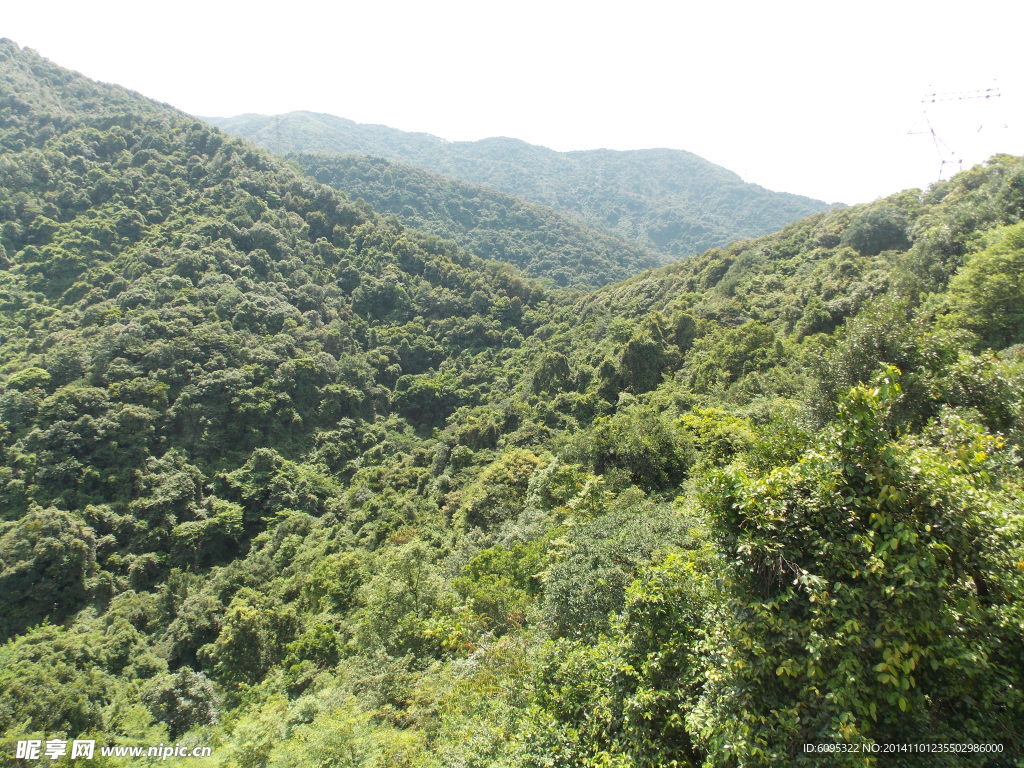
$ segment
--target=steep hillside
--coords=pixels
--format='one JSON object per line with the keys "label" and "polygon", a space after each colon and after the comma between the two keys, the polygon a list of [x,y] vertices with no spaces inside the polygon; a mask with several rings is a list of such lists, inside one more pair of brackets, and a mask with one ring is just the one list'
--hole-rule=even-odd
{"label": "steep hillside", "polygon": [[296,154],[288,158],[306,174],[356,199],[366,200],[377,211],[394,214],[405,226],[451,239],[472,254],[516,265],[533,277],[550,279],[562,286],[595,287],[626,278],[661,263],[664,259],[631,243],[584,226],[552,210],[485,187],[460,182],[415,167],[378,158],[355,155]]}
{"label": "steep hillside", "polygon": [[93,83],[0,40],[0,647],[0,751],[18,768],[39,762],[16,756],[16,741],[97,740],[96,766],[126,764],[99,754],[101,745],[211,746],[212,757],[163,759],[161,765],[212,768],[686,767],[1015,768],[1024,757],[1024,211],[1024,159],[1002,156],[932,188],[802,219],[776,234],[739,242],[583,295],[538,284],[511,266],[473,257],[446,240],[405,229],[246,143],[123,90]]}
{"label": "steep hillside", "polygon": [[692,255],[729,242],[774,231],[799,218],[827,208],[825,203],[796,195],[774,192],[744,182],[734,173],[685,151],[662,149],[627,151],[596,150],[562,153],[509,138],[494,138],[473,142],[448,142],[426,134],[406,133],[382,126],[364,125],[328,115],[300,112],[277,116],[244,115],[232,118],[204,118],[213,124],[278,152],[320,152],[369,155],[405,162],[473,184],[483,184],[572,215],[587,224],[675,258]]}
{"label": "steep hillside", "polygon": [[[174,562],[209,563],[236,555],[277,513],[258,499],[280,492],[290,512],[325,512],[341,478],[353,471],[399,413],[427,430],[457,407],[477,402],[492,385],[473,376],[474,359],[513,349],[529,331],[523,316],[546,294],[510,267],[474,258],[435,238],[407,232],[295,173],[254,147],[120,89],[99,86],[3,41],[0,183],[2,326],[0,430],[5,466],[0,481],[4,530],[18,530],[23,520],[51,520],[83,533],[81,561],[41,582],[4,554],[4,601],[19,600],[33,583],[26,602],[6,603],[0,632],[6,637],[45,617],[59,618],[82,607],[95,577],[116,593],[129,584],[156,584]],[[315,456],[320,469],[301,470],[294,462]]]}

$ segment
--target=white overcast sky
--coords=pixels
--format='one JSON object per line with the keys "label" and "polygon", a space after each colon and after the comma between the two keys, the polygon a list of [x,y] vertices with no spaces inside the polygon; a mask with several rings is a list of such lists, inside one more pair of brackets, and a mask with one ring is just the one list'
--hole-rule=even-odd
{"label": "white overcast sky", "polygon": [[[97,80],[118,83],[197,115],[269,114],[305,109],[464,141],[503,134],[557,149],[670,147],[689,150],[739,173],[745,180],[834,202],[858,203],[937,179],[942,157],[969,165],[1000,151],[1024,155],[1024,3],[1015,1],[785,0],[694,2],[516,0],[512,2],[437,0],[222,2],[215,0],[66,2],[14,0],[0,10],[0,34]],[[926,92],[967,92],[996,87],[1000,98],[946,101],[930,106],[927,117],[942,143],[941,154],[926,131],[921,98]]]}

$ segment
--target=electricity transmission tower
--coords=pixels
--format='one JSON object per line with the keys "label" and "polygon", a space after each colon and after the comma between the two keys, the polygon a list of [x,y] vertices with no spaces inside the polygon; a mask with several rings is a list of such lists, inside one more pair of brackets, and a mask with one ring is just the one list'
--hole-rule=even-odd
{"label": "electricity transmission tower", "polygon": [[[925,94],[921,100],[924,129],[912,129],[907,132],[912,135],[930,135],[939,160],[938,178],[942,179],[948,169],[957,172],[963,169],[963,157],[941,138],[935,128],[931,113],[935,104],[989,101],[1000,98],[1001,94],[998,88],[994,86],[987,88],[974,90],[941,92],[933,91]],[[980,123],[976,132],[981,132],[985,127],[984,123]]]}

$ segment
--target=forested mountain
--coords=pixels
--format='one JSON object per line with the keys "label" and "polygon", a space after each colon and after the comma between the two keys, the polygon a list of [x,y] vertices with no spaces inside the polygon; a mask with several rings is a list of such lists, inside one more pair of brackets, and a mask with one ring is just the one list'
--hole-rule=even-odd
{"label": "forested mountain", "polygon": [[742,181],[738,175],[688,152],[664,149],[627,151],[595,150],[562,153],[509,138],[494,138],[473,142],[448,142],[428,134],[404,132],[382,126],[360,124],[334,116],[303,112],[274,116],[249,115],[204,119],[234,134],[256,142],[278,153],[303,152],[369,155],[409,163],[469,183],[486,185],[571,215],[591,226],[675,258],[692,255],[711,247],[777,230],[794,220],[826,208],[826,203],[797,195],[774,192]]}
{"label": "forested mountain", "polygon": [[396,215],[403,225],[451,239],[472,254],[512,264],[534,277],[550,279],[562,286],[594,287],[623,279],[665,262],[663,257],[625,240],[591,229],[553,210],[489,188],[457,181],[416,167],[379,158],[355,155],[293,154],[287,157],[308,175],[356,199],[366,200],[377,211]]}
{"label": "forested mountain", "polygon": [[[249,768],[375,767],[950,766],[1020,767],[1024,753],[1024,159],[1002,156],[929,189],[808,217],[775,234],[730,245],[592,292],[556,289],[356,204],[254,146],[121,89],[96,84],[0,40],[0,636],[0,748],[15,767],[39,763],[14,757],[16,740],[94,738],[101,744],[212,745],[213,757],[160,764]],[[97,754],[91,765],[125,765]]]}

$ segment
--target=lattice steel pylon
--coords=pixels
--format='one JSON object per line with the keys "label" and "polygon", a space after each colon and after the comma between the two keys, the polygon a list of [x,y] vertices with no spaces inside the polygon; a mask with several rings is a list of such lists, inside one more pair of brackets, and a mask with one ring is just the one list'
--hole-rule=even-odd
{"label": "lattice steel pylon", "polygon": [[[976,101],[981,100],[993,100],[1002,97],[997,86],[987,88],[973,90],[944,92],[930,91],[921,98],[924,129],[920,130],[910,129],[907,134],[916,135],[930,135],[937,153],[939,162],[938,178],[942,179],[948,167],[956,172],[962,170],[963,158],[940,137],[933,124],[928,106],[940,103]],[[985,126],[981,123],[976,132],[981,132]]]}

